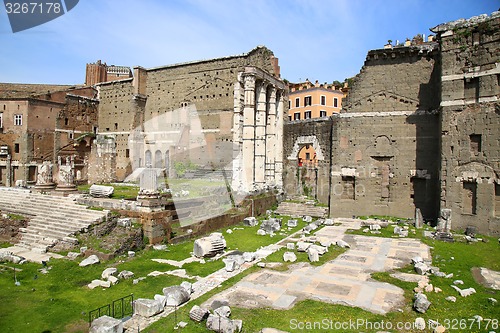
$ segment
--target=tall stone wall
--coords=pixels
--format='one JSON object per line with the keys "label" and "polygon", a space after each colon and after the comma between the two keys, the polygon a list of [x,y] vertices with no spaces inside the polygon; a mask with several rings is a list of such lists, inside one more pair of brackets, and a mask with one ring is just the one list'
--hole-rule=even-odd
{"label": "tall stone wall", "polygon": [[[331,160],[332,118],[322,118],[320,119],[313,119],[306,121],[300,121],[286,122],[284,126],[284,168],[283,177],[285,193],[289,196],[309,194],[323,204],[328,204],[330,195],[330,174]],[[299,166],[298,155],[300,150],[307,145],[312,146],[316,154],[317,165],[312,166]]]}
{"label": "tall stone wall", "polygon": [[355,79],[342,113],[333,116],[331,192],[330,199],[330,215],[335,216],[365,215],[370,214],[412,217],[416,207],[420,208],[425,219],[434,219],[437,215],[437,193],[439,158],[439,117],[437,111],[439,104],[439,62],[436,43],[427,43],[423,45],[370,51],[361,72]]}
{"label": "tall stone wall", "polygon": [[440,25],[432,29],[437,34],[440,41],[442,62],[442,87],[441,113],[442,133],[441,177],[441,209],[451,209],[451,227],[456,230],[464,229],[468,226],[475,226],[479,233],[500,234],[500,104],[499,100],[500,94],[500,13],[496,12],[489,16],[476,17],[466,21],[458,21]]}

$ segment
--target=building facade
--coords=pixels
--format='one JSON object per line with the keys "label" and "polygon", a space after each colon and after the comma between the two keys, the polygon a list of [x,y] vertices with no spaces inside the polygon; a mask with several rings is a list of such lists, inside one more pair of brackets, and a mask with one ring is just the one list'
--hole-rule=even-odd
{"label": "building facade", "polygon": [[500,13],[496,12],[490,16],[485,15],[469,19],[443,24],[431,29],[440,41],[442,70],[441,71],[441,161],[440,202],[441,212],[448,210],[451,214],[451,227],[455,229],[464,229],[468,226],[476,226],[480,233],[497,233],[500,229],[500,75]]}
{"label": "building facade", "polygon": [[312,119],[331,116],[333,114],[339,113],[342,107],[342,98],[345,96],[341,89],[333,84],[320,84],[317,80],[314,84],[307,80],[302,83],[289,84],[289,100],[288,121]]}
{"label": "building facade", "polygon": [[[99,134],[115,139],[116,169],[109,176],[121,181],[134,174],[135,170],[147,167],[164,168],[170,176],[175,176],[176,166],[180,164],[195,165],[198,169],[227,171],[232,177],[233,190],[240,192],[262,191],[271,188],[281,188],[282,152],[282,126],[286,111],[286,89],[280,78],[278,62],[271,51],[264,47],[258,47],[248,53],[242,55],[178,64],[147,69],[140,67],[134,68],[134,77],[95,85],[99,93]],[[103,174],[99,173],[90,177],[98,182]]]}
{"label": "building facade", "polygon": [[73,156],[75,165],[75,175],[79,175],[78,179],[84,181],[88,166],[88,155],[90,151],[92,136],[97,127],[97,107],[96,92],[92,87],[76,86],[42,85],[10,84],[4,82],[0,87],[0,181],[3,186],[30,185],[36,184],[38,167],[45,161],[49,161],[55,164],[59,157]]}

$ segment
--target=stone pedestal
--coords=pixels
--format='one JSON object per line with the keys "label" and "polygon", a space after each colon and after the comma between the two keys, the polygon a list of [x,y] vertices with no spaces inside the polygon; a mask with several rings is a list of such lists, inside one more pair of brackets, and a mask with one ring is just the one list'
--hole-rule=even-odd
{"label": "stone pedestal", "polygon": [[149,211],[149,212],[162,210],[161,202],[160,197],[160,193],[158,189],[158,177],[155,169],[150,168],[146,168],[140,175],[140,190],[137,197],[137,201],[139,206],[143,208],[142,211]]}
{"label": "stone pedestal", "polygon": [[58,165],[59,169],[57,186],[55,191],[65,191],[63,192],[77,191],[77,188],[74,182],[74,156],[66,157],[66,162],[67,163],[63,164],[60,156],[58,158]]}
{"label": "stone pedestal", "polygon": [[53,180],[53,165],[51,162],[45,161],[39,167],[38,165],[37,181],[35,187],[35,189],[40,190],[47,190],[54,189],[56,185],[55,184]]}

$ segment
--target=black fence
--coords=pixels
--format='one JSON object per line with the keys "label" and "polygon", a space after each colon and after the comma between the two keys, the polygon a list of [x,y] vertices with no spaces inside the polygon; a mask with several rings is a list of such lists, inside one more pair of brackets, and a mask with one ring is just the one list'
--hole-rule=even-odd
{"label": "black fence", "polygon": [[133,294],[129,295],[116,300],[109,304],[103,306],[99,308],[93,310],[89,312],[89,326],[93,320],[102,316],[106,315],[117,319],[121,319],[127,316],[131,316],[133,313],[133,300],[134,302]]}

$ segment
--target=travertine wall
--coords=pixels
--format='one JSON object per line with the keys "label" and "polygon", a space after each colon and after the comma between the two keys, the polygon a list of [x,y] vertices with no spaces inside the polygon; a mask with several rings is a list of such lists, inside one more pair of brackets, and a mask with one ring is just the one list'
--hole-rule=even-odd
{"label": "travertine wall", "polygon": [[468,226],[476,226],[479,233],[500,234],[500,228],[500,105],[499,101],[500,91],[500,13],[496,12],[489,17],[483,16],[460,22],[451,22],[433,28],[441,42],[442,72],[442,112],[441,209],[451,209],[451,227],[456,230],[464,229]]}

